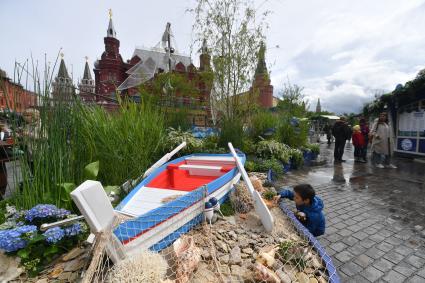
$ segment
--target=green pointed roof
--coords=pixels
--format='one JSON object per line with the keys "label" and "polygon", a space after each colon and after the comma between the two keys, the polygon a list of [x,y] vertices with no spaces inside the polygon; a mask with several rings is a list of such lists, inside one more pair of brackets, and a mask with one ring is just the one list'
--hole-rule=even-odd
{"label": "green pointed roof", "polygon": [[264,42],[261,42],[257,57],[258,57],[258,59],[257,66],[255,71],[255,75],[262,74],[268,74],[267,66],[265,60],[265,54],[266,48]]}
{"label": "green pointed roof", "polygon": [[63,57],[61,60],[59,69],[57,77],[60,78],[66,78],[70,79],[70,78],[68,74],[66,66]]}
{"label": "green pointed roof", "polygon": [[92,80],[92,78],[89,66],[87,61],[86,60],[84,72],[83,79],[88,80]]}

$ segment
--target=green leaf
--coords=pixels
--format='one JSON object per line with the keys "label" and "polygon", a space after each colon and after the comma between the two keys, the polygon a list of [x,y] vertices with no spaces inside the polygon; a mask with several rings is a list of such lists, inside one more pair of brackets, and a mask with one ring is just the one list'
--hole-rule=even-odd
{"label": "green leaf", "polygon": [[22,249],[18,251],[17,254],[20,258],[25,259],[29,257],[29,253],[28,250],[24,249]]}
{"label": "green leaf", "polygon": [[47,257],[51,255],[58,253],[59,249],[58,248],[56,245],[52,245],[45,249],[43,254],[46,258]]}
{"label": "green leaf", "polygon": [[69,202],[71,200],[69,196],[72,191],[76,188],[76,185],[73,183],[61,183],[59,186],[62,191],[61,198],[61,200],[65,202]]}
{"label": "green leaf", "polygon": [[99,161],[95,161],[87,165],[84,169],[84,173],[85,179],[90,180],[96,180],[99,172]]}
{"label": "green leaf", "polygon": [[32,244],[43,240],[46,238],[42,235],[39,234],[33,237],[29,240],[29,244]]}
{"label": "green leaf", "polygon": [[113,192],[115,195],[119,195],[121,191],[119,186],[105,186],[104,188],[105,192],[109,195]]}

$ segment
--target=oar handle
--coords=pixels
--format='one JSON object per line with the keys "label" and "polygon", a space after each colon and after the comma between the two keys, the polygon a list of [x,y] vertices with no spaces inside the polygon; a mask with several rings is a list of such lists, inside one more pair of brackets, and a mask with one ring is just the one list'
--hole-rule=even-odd
{"label": "oar handle", "polygon": [[74,217],[51,223],[42,224],[40,227],[40,230],[43,231],[47,230],[47,229],[63,225],[71,223],[79,220],[84,219],[84,216],[81,215],[81,216]]}

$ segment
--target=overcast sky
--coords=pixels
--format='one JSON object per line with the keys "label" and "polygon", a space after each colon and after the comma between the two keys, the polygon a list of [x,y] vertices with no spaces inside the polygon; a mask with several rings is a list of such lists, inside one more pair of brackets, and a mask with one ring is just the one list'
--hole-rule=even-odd
{"label": "overcast sky", "polygon": [[[319,96],[323,109],[339,113],[359,111],[363,104],[371,99],[376,92],[389,91],[395,88],[396,84],[412,79],[420,69],[425,68],[425,0],[270,0],[265,2],[260,0],[256,4],[262,10],[267,9],[273,12],[269,18],[270,28],[267,32],[267,61],[277,95],[287,79],[304,87],[313,109]],[[68,1],[48,0],[0,0],[0,26],[2,31],[0,43],[0,68],[6,70],[9,76],[13,76],[14,61],[24,62],[32,54],[43,65],[45,52],[49,61],[53,62],[61,46],[69,69],[76,81],[82,75],[85,61],[84,57],[88,55],[91,66],[104,50],[103,38],[106,34],[109,7],[113,9],[113,20],[121,46],[120,51],[125,61],[130,58],[136,46],[153,47],[160,39],[166,23],[171,21],[179,52],[189,53],[193,20],[192,15],[185,12],[193,4],[193,0],[166,1],[162,0],[89,1],[79,0]]]}

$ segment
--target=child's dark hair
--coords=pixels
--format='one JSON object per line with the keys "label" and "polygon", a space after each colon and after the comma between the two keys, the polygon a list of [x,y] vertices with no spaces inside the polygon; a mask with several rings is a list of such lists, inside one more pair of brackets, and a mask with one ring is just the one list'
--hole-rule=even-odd
{"label": "child's dark hair", "polygon": [[310,201],[310,203],[312,203],[315,196],[315,192],[313,188],[310,184],[301,184],[294,187],[294,192],[295,192],[300,195],[303,200],[309,199]]}

